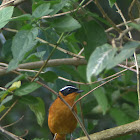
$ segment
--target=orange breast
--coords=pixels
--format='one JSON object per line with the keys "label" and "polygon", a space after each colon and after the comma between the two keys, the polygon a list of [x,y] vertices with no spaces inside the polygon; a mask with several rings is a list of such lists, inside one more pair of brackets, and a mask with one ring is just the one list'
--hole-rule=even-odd
{"label": "orange breast", "polygon": [[[50,130],[53,134],[57,133],[59,137],[59,134],[63,136],[64,138],[66,134],[71,133],[73,132],[77,125],[77,121],[72,113],[68,107],[58,98],[57,98],[51,106],[49,110],[48,123]],[[68,102],[70,106],[72,106],[74,102],[74,99],[72,100],[68,98],[66,98],[67,104]],[[76,105],[74,108],[75,112],[77,112]],[[62,140],[64,139],[59,139]]]}

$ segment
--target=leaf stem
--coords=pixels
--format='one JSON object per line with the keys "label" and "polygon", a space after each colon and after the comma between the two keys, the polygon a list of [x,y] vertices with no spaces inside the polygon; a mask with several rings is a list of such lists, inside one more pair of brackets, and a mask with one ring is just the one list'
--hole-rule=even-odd
{"label": "leaf stem", "polygon": [[62,33],[55,46],[51,52],[47,59],[42,66],[39,71],[34,77],[31,81],[32,82],[37,78],[43,69],[45,67],[52,56],[57,48],[59,43],[62,41],[64,34],[65,33]]}

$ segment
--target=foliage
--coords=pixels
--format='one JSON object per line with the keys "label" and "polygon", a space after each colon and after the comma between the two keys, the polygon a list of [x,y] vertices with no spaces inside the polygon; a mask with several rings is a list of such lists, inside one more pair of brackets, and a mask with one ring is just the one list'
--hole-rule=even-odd
{"label": "foliage", "polygon": [[[17,99],[19,101],[15,106],[14,113],[10,112],[7,116],[7,124],[17,120],[13,119],[16,115],[20,118],[22,114],[26,118],[22,130],[13,130],[19,135],[21,135],[23,129],[30,129],[29,134],[24,138],[37,140],[40,139],[50,139],[51,135],[48,129],[47,122],[47,115],[50,104],[56,97],[46,89],[42,87],[44,83],[54,90],[58,92],[60,88],[66,85],[79,83],[79,87],[85,91],[85,93],[107,81],[105,78],[123,70],[118,64],[124,63],[127,58],[128,63],[134,63],[133,53],[140,48],[140,42],[134,39],[132,40],[124,35],[118,42],[119,35],[115,32],[109,33],[105,30],[112,26],[110,22],[103,17],[102,17],[98,10],[93,10],[92,6],[96,6],[94,2],[92,2],[86,7],[81,7],[82,3],[77,0],[56,0],[52,1],[32,0],[32,8],[23,4],[23,11],[18,7],[10,6],[0,10],[0,28],[3,28],[0,37],[2,47],[0,56],[1,62],[8,64],[6,72],[10,72],[10,74],[1,76],[5,78],[0,78],[0,89],[6,89],[0,92],[0,112],[1,116]],[[136,87],[137,84],[136,73],[132,72],[130,67],[130,70],[126,70],[122,76],[108,83],[89,94],[81,100],[81,106],[77,104],[79,116],[81,115],[81,107],[83,114],[82,118],[85,123],[86,130],[91,133],[115,126],[125,124],[135,120],[138,118],[137,112],[138,110],[138,105]],[[38,61],[43,61],[52,59],[67,60],[67,58],[72,58],[73,56],[77,57],[76,59],[84,60],[87,64],[78,65],[76,64],[72,66],[66,63],[57,67],[48,67],[49,61],[34,82],[30,81],[40,69],[41,66],[38,66]],[[111,14],[116,0],[108,0],[109,6],[104,5],[102,1],[102,6],[107,8]],[[136,31],[140,31],[140,25],[137,23],[129,23],[128,27],[134,28]],[[74,133],[75,138],[84,135],[78,124],[78,127]],[[19,69],[21,63],[24,69],[24,63],[29,63],[27,70]],[[136,18],[138,12],[137,11],[133,14]],[[95,83],[91,82],[101,80],[101,82]],[[109,115],[110,119],[104,124]],[[123,140],[127,139],[129,137],[122,137]],[[138,62],[140,55],[137,54]],[[83,52],[79,54],[80,50],[84,50]],[[128,0],[123,3],[128,4]],[[69,10],[69,14],[64,14]],[[118,23],[116,18],[114,23]],[[131,135],[129,139],[134,139]],[[123,5],[120,0],[118,3]],[[115,39],[115,45],[112,43]],[[37,82],[41,81],[42,85]],[[60,13],[64,13],[63,15],[59,15]],[[115,17],[119,13],[115,13]],[[18,74],[15,70],[19,70]],[[127,17],[129,15],[123,14]],[[33,127],[31,124],[34,122]],[[3,35],[4,41],[2,38]]]}

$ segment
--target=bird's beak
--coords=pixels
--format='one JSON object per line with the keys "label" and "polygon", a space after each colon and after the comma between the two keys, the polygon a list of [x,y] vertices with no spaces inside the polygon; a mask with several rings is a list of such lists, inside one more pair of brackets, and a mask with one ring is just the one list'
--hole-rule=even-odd
{"label": "bird's beak", "polygon": [[80,90],[76,91],[76,93],[81,93],[85,91],[83,90]]}

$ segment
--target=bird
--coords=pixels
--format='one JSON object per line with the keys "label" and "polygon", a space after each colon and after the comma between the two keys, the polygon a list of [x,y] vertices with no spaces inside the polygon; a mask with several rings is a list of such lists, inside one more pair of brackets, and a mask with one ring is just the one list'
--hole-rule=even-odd
{"label": "bird", "polygon": [[[54,137],[55,135],[55,140],[64,140],[66,139],[66,135],[72,133],[76,127],[77,125],[77,121],[76,119],[69,108],[68,107],[58,96],[53,103],[51,105],[49,109],[48,120],[48,125],[50,130],[53,135]],[[72,85],[67,85],[59,90],[59,95],[71,106],[73,106],[75,100],[77,95],[82,92],[84,91],[82,90],[81,90]],[[74,108],[74,110],[77,114],[77,109],[75,105]]]}

